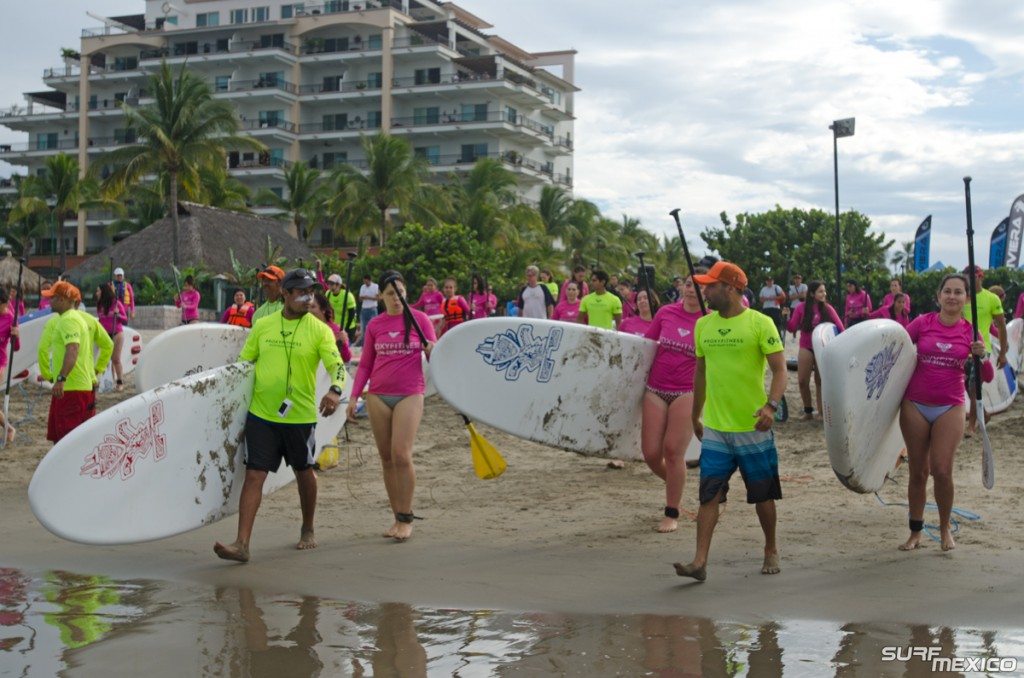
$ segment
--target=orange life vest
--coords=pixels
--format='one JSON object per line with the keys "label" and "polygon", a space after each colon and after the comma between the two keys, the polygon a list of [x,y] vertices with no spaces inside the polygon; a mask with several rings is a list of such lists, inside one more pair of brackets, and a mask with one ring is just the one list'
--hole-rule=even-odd
{"label": "orange life vest", "polygon": [[239,326],[247,328],[251,328],[252,324],[250,317],[250,313],[253,306],[252,302],[246,301],[240,308],[233,304],[229,307],[229,312],[227,324]]}
{"label": "orange life vest", "polygon": [[460,323],[465,320],[465,310],[459,305],[457,295],[443,301],[442,310],[446,324],[449,327]]}

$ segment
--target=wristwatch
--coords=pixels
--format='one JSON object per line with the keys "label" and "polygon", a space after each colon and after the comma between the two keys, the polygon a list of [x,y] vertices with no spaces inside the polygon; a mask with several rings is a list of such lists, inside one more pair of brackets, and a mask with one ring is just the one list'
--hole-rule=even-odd
{"label": "wristwatch", "polygon": [[780,405],[777,401],[769,399],[766,404],[771,407],[774,411],[778,411],[780,409]]}
{"label": "wristwatch", "polygon": [[342,389],[336,385],[332,385],[329,387],[329,391],[337,395],[341,396],[342,394]]}
{"label": "wristwatch", "polygon": [[54,383],[61,383],[66,382],[67,378],[64,374],[59,374],[56,379]]}

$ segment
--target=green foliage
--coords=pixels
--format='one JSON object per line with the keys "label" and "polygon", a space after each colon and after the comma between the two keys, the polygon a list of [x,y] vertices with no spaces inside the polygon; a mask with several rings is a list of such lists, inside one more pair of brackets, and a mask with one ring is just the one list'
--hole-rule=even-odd
{"label": "green foliage", "polygon": [[[753,288],[757,288],[770,273],[778,283],[787,282],[792,274],[800,273],[805,280],[817,279],[827,282],[830,293],[835,297],[835,215],[819,209],[784,209],[777,206],[772,211],[756,214],[738,214],[734,225],[722,212],[722,228],[706,228],[700,235],[707,246],[722,258],[738,264],[747,274]],[[842,247],[843,280],[853,279],[873,293],[888,291],[888,281],[891,275],[887,266],[887,254],[894,242],[883,234],[872,233],[870,218],[856,211],[848,211],[840,216]]]}
{"label": "green foliage", "polygon": [[172,277],[168,274],[168,279],[155,276],[144,276],[141,281],[137,281],[133,286],[136,296],[136,305],[162,305],[172,303],[176,291]]}

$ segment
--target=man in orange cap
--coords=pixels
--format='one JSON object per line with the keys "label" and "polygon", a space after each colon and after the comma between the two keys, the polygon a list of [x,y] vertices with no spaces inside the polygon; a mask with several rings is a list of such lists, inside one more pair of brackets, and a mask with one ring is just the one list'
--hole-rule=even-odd
{"label": "man in orange cap", "polygon": [[[66,281],[60,281],[41,294],[51,299],[51,308],[59,317],[50,331],[49,340],[40,342],[39,357],[41,372],[54,383],[47,427],[47,439],[56,443],[95,413],[95,392],[97,368],[93,353],[93,341],[97,341],[100,349],[100,371],[104,370],[113,348],[113,342],[105,332],[95,333],[75,309],[76,303],[81,301],[81,294],[77,287]],[[51,373],[51,365],[57,368]]]}
{"label": "man in orange cap", "polygon": [[[772,425],[786,386],[787,374],[781,339],[772,318],[744,307],[741,298],[748,281],[744,272],[734,264],[720,260],[706,274],[693,277],[702,286],[710,309],[714,312],[697,320],[694,332],[697,366],[695,375],[692,417],[695,434],[702,440],[696,553],[692,563],[674,563],[677,575],[704,581],[712,536],[718,517],[720,503],[726,500],[731,476],[739,468],[747,490],[747,502],[754,504],[765,538],[762,574],[774,574],[780,571],[775,535],[776,518],[775,501],[782,497]],[[772,369],[770,393],[765,394],[764,377],[766,364]]]}
{"label": "man in orange cap", "polygon": [[285,272],[280,268],[274,265],[268,265],[257,276],[261,284],[266,300],[254,313],[251,320],[254,325],[260,319],[283,309],[284,304],[282,298],[281,283],[285,276]]}

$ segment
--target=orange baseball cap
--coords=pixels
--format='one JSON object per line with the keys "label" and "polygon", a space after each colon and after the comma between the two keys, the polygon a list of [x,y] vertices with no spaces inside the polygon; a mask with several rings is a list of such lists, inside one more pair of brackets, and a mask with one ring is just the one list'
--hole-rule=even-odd
{"label": "orange baseball cap", "polygon": [[271,281],[275,281],[279,282],[283,280],[285,276],[285,272],[280,268],[274,265],[268,266],[259,273],[257,277],[261,279],[265,279]]}
{"label": "orange baseball cap", "polygon": [[51,298],[55,296],[59,296],[74,301],[81,301],[82,297],[79,289],[71,283],[64,281],[59,281],[47,289],[41,291],[41,296]]}
{"label": "orange baseball cap", "polygon": [[695,282],[702,285],[706,285],[718,282],[726,283],[742,291],[748,286],[748,279],[745,273],[736,265],[732,263],[724,261],[719,261],[713,265],[707,274],[695,274],[693,277]]}

